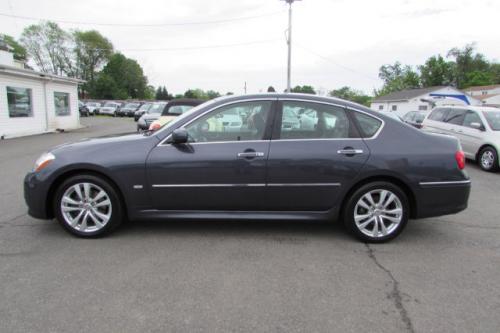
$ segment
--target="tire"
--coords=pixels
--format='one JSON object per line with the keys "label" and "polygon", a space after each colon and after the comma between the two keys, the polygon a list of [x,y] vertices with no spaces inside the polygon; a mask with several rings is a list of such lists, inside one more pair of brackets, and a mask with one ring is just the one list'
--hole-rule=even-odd
{"label": "tire", "polygon": [[[408,199],[405,193],[397,186],[389,182],[382,181],[378,181],[363,185],[352,193],[346,204],[344,214],[344,223],[351,233],[361,241],[372,243],[382,243],[393,239],[399,235],[406,226],[409,218],[409,208]],[[373,205],[368,201],[371,195]]]}
{"label": "tire", "polygon": [[489,172],[495,172],[499,170],[499,167],[498,154],[495,148],[488,146],[480,150],[478,157],[478,163],[482,170]]}
{"label": "tire", "polygon": [[[71,177],[67,179],[60,185],[55,194],[55,198],[53,206],[53,210],[58,221],[63,227],[67,231],[75,236],[88,238],[106,235],[117,227],[125,217],[123,213],[123,207],[117,189],[107,181],[97,176],[86,174]],[[85,195],[86,191],[89,195]]]}

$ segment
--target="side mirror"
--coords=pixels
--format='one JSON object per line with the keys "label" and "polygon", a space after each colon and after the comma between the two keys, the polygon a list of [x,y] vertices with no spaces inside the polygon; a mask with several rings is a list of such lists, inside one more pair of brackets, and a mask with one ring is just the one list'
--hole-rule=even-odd
{"label": "side mirror", "polygon": [[483,131],[485,130],[484,126],[478,122],[473,122],[469,124],[471,125],[470,126],[473,128]]}
{"label": "side mirror", "polygon": [[175,144],[183,144],[188,142],[188,133],[186,129],[182,128],[178,128],[173,131],[171,136],[170,143]]}

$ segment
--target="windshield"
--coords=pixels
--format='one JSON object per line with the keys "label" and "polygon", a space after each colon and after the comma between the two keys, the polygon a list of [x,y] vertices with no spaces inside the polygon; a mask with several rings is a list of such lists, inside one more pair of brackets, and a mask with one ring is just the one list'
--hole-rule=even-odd
{"label": "windshield", "polygon": [[107,102],[103,105],[106,107],[115,107],[116,105],[116,103],[111,102]]}
{"label": "windshield", "polygon": [[150,108],[152,104],[143,104],[139,109],[139,111],[146,111],[150,109],[148,108]]}
{"label": "windshield", "polygon": [[127,104],[126,104],[124,108],[132,109],[136,109],[139,105],[139,103],[129,103]]}
{"label": "windshield", "polygon": [[[220,99],[213,99],[192,108],[178,117],[164,125],[160,128],[160,130],[164,128],[168,125],[168,127],[173,126],[174,126],[178,123],[183,121],[183,120],[191,115],[191,114],[196,112],[202,108],[203,108],[218,101]],[[159,131],[155,132],[158,133],[158,132]]]}
{"label": "windshield", "polygon": [[147,111],[150,113],[161,113],[163,110],[166,104],[167,103],[154,103],[156,104],[152,104],[151,108]]}
{"label": "windshield", "polygon": [[96,107],[100,105],[97,103],[91,103],[93,102],[89,103],[86,104],[87,106]]}
{"label": "windshield", "polygon": [[171,115],[179,115],[184,113],[194,107],[191,105],[174,105],[167,110],[166,114]]}
{"label": "windshield", "polygon": [[423,111],[425,112],[419,112],[415,114],[415,120],[416,122],[420,122],[421,123],[425,119],[427,112]]}
{"label": "windshield", "polygon": [[500,110],[498,111],[483,111],[483,113],[491,129],[495,131],[500,131]]}

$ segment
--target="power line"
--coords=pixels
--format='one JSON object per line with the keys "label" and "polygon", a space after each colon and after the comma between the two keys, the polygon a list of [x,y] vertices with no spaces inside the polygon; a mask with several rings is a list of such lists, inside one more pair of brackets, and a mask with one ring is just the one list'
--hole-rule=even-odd
{"label": "power line", "polygon": [[336,66],[359,75],[370,79],[378,82],[381,80],[380,79],[366,74],[338,63],[337,63],[332,60],[313,51],[305,47],[298,43],[296,43],[300,48],[314,55],[323,60]]}
{"label": "power line", "polygon": [[[205,49],[209,49],[222,48],[243,46],[266,43],[275,42],[282,39],[276,38],[278,39],[259,40],[247,42],[227,44],[217,44],[213,45],[193,46],[177,47],[165,48],[141,48],[133,49],[135,48],[125,49],[121,49],[117,51],[137,52],[172,51],[194,50]],[[97,51],[102,51],[107,49],[91,49]]]}
{"label": "power line", "polygon": [[229,23],[231,22],[248,20],[277,15],[283,13],[283,11],[276,11],[278,12],[273,12],[259,15],[242,17],[225,19],[204,21],[184,22],[164,23],[142,24],[113,23],[97,22],[72,21],[64,20],[58,20],[36,17],[17,15],[5,13],[0,13],[0,16],[26,20],[41,21],[52,21],[58,23],[66,24],[87,25],[105,26],[122,27],[155,27],[178,26],[199,25],[216,24]]}

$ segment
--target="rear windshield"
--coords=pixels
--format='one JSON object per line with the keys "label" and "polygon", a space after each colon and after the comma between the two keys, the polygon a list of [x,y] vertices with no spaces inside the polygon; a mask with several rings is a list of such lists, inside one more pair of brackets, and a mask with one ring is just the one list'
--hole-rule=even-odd
{"label": "rear windshield", "polygon": [[129,103],[127,104],[126,104],[124,108],[134,109],[138,108],[139,104],[140,103]]}
{"label": "rear windshield", "polygon": [[500,111],[483,111],[483,113],[491,129],[495,131],[500,131]]}
{"label": "rear windshield", "polygon": [[150,113],[161,113],[163,110],[166,104],[167,103],[156,103],[151,106],[151,108],[147,111]]}
{"label": "rear windshield", "polygon": [[110,102],[106,102],[104,106],[107,107],[116,107],[117,105],[116,103]]}
{"label": "rear windshield", "polygon": [[189,110],[193,108],[193,106],[191,105],[174,105],[167,109],[162,115],[180,115]]}
{"label": "rear windshield", "polygon": [[150,109],[148,108],[150,108],[152,104],[143,104],[140,108],[139,110],[142,111],[146,111]]}

